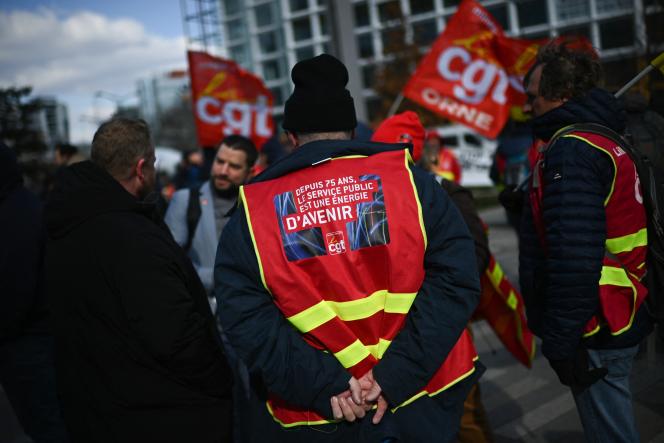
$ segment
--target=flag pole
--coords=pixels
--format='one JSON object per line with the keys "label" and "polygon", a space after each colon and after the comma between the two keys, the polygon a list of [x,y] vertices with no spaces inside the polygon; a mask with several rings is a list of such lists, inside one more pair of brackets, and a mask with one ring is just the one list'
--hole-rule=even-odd
{"label": "flag pole", "polygon": [[389,110],[387,116],[388,118],[394,115],[403,101],[404,97],[402,93],[399,93]]}
{"label": "flag pole", "polygon": [[654,69],[659,69],[664,71],[664,52],[653,59],[648,66],[647,66],[631,80],[626,84],[617,92],[615,93],[615,97],[618,98],[626,92]]}

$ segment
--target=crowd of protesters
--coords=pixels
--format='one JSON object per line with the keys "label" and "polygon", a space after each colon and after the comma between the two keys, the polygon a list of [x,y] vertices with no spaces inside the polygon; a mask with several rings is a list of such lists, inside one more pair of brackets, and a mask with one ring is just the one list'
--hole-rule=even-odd
{"label": "crowd of protesters", "polygon": [[[248,138],[230,134],[212,149],[186,154],[174,177],[158,174],[149,127],[141,120],[117,118],[100,125],[94,136],[88,161],[71,145],[61,145],[38,197],[25,188],[13,150],[0,145],[0,284],[3,302],[0,326],[0,381],[24,430],[36,442],[423,442],[487,442],[493,440],[478,384],[485,367],[476,353],[469,324],[490,283],[482,276],[496,266],[470,191],[459,185],[462,169],[434,132],[428,135],[414,111],[387,118],[367,141],[355,138],[357,123],[345,65],[327,53],[298,62],[291,71],[295,90],[286,102],[282,133],[259,149]],[[639,442],[628,381],[637,348],[654,327],[645,306],[646,215],[633,162],[606,136],[569,125],[592,122],[622,134],[625,128],[620,102],[602,88],[596,56],[558,44],[543,47],[525,80],[529,122],[515,121],[504,130],[492,178],[503,186],[510,220],[520,234],[520,283],[530,330],[542,340],[542,352],[562,384],[570,387],[588,442]]]}

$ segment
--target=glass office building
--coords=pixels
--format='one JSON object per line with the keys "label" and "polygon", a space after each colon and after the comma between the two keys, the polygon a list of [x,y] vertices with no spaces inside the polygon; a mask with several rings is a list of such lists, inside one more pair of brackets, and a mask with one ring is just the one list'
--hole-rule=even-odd
{"label": "glass office building", "polygon": [[[370,122],[376,112],[376,93],[373,89],[376,69],[394,59],[391,49],[395,38],[416,45],[423,54],[445,27],[446,23],[455,12],[461,0],[219,0],[220,53],[232,59],[263,78],[275,97],[275,115],[279,118],[292,87],[289,76],[290,70],[297,61],[326,51],[336,55],[348,66],[351,80],[349,87],[356,100],[359,118]],[[486,0],[480,2],[502,25],[508,35],[534,39],[569,34],[582,35],[588,38],[599,51],[607,72],[607,86],[617,89],[646,64],[648,56],[664,49],[664,2],[657,0]],[[664,95],[661,78],[650,86],[653,95]]]}

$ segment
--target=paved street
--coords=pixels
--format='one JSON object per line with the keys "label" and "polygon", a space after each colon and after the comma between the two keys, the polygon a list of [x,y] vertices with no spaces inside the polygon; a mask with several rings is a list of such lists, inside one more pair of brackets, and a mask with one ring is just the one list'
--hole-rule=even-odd
{"label": "paved street", "polygon": [[[517,362],[502,346],[486,323],[482,322],[475,326],[475,340],[481,359],[488,368],[481,382],[483,400],[495,433],[496,443],[521,442],[557,442],[574,443],[583,441],[583,436],[573,399],[567,388],[560,384],[545,358],[538,352],[532,369],[528,370]],[[632,388],[639,431],[643,442],[664,443],[664,347],[660,341],[655,351],[651,338],[650,349],[642,349],[636,361],[632,376]],[[518,259],[516,249],[516,237],[505,221],[501,208],[482,211],[482,217],[490,227],[489,235],[492,251],[512,282],[517,285]]]}
{"label": "paved street", "polygon": [[[574,443],[583,441],[583,435],[572,397],[567,389],[561,385],[543,357],[538,352],[533,368],[529,370],[520,365],[504,349],[488,326],[482,322],[475,325],[475,340],[481,359],[488,369],[481,381],[483,399],[494,430],[497,443],[520,442],[557,442]],[[649,349],[643,349],[637,359],[632,377],[635,408],[642,442],[664,443],[664,346],[660,343],[656,351],[652,340]],[[514,233],[506,223],[501,209],[491,209],[482,212],[482,218],[490,225],[490,239],[492,251],[510,279],[516,284],[517,261],[516,240]],[[20,434],[18,425],[4,396],[0,390],[0,443],[25,443],[30,441]]]}

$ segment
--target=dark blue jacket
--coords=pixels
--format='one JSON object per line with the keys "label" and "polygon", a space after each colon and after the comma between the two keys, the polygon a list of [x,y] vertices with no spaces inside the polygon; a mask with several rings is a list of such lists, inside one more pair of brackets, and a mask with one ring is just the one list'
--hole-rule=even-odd
{"label": "dark blue jacket", "polygon": [[[215,269],[215,292],[218,302],[218,315],[231,344],[248,367],[254,388],[260,390],[261,385],[293,405],[314,410],[331,419],[330,398],[346,390],[351,376],[333,355],[319,351],[307,344],[302,337],[286,320],[262,285],[255,253],[247,226],[244,211],[235,211],[223,232],[217,254]],[[424,261],[426,276],[405,325],[373,372],[391,404],[398,405],[415,394],[425,386],[453,346],[464,329],[479,299],[479,281],[476,267],[473,241],[463,220],[449,198],[431,176],[418,168],[411,168],[421,202],[428,243]],[[331,140],[308,143],[263,172],[253,181],[263,181],[279,177],[327,158],[355,154],[371,155],[390,149],[403,149],[404,145],[393,145]],[[422,415],[438,417],[438,423],[444,423],[442,408],[429,406],[421,411]],[[388,426],[390,418],[386,417],[377,428],[365,417],[364,421],[377,430]],[[264,400],[255,406],[266,414]],[[403,411],[418,406],[416,401]],[[439,429],[431,429],[432,435],[439,433]]]}
{"label": "dark blue jacket", "polygon": [[[614,170],[610,157],[580,140],[572,138],[560,138],[546,153],[543,174],[543,197],[542,208],[548,254],[545,256],[534,228],[530,204],[527,197],[523,214],[520,244],[520,283],[526,304],[529,326],[543,341],[542,352],[548,359],[557,360],[571,358],[575,350],[583,340],[586,346],[592,348],[620,348],[638,344],[651,328],[645,309],[640,310],[631,329],[615,338],[605,330],[588,339],[582,340],[583,327],[599,308],[598,286],[605,249],[606,229],[604,201],[610,190]],[[557,130],[574,123],[599,123],[621,133],[625,125],[623,111],[618,101],[607,91],[595,89],[581,99],[574,99],[534,119],[532,123],[536,137],[548,141]]]}
{"label": "dark blue jacket", "polygon": [[43,288],[43,252],[45,241],[42,216],[42,205],[36,196],[25,188],[13,150],[0,143],[0,333],[0,343],[28,334],[49,334],[47,304]]}

